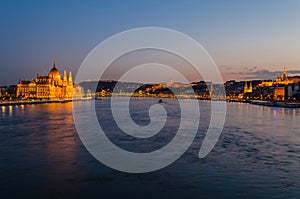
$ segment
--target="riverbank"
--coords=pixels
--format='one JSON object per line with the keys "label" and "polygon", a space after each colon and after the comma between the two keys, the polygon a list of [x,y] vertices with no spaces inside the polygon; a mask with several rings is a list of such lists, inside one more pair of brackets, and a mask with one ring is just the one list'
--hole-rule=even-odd
{"label": "riverbank", "polygon": [[300,103],[295,102],[291,102],[275,101],[267,101],[251,100],[242,100],[234,99],[230,99],[226,101],[229,102],[233,102],[244,103],[248,103],[254,105],[266,106],[271,107],[289,108],[300,108]]}
{"label": "riverbank", "polygon": [[29,100],[23,100],[5,101],[0,101],[0,106],[12,106],[21,105],[34,104],[38,104],[55,103],[66,103],[74,101],[78,101],[91,100],[94,98],[90,97],[85,97],[87,98],[73,99],[60,99],[44,100],[46,99],[39,100],[35,99]]}
{"label": "riverbank", "polygon": [[251,102],[250,103],[250,104],[257,105],[272,107],[288,108],[300,108],[300,103],[291,103],[285,102],[269,101],[253,101]]}
{"label": "riverbank", "polygon": [[59,99],[57,100],[24,100],[8,101],[2,101],[0,102],[0,106],[11,106],[20,105],[33,104],[37,104],[54,103],[65,103],[70,102],[73,100],[71,99]]}

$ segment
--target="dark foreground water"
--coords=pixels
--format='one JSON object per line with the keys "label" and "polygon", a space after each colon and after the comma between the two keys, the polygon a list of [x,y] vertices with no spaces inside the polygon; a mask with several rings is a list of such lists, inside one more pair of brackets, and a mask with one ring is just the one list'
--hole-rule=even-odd
{"label": "dark foreground water", "polygon": [[[76,132],[72,115],[72,103],[60,104],[49,104],[0,107],[0,198],[121,198],[287,198],[300,198],[300,109],[284,109],[234,103],[228,104],[227,118],[223,132],[217,144],[211,153],[203,159],[198,159],[198,153],[208,125],[210,102],[200,101],[201,117],[200,128],[197,136],[189,150],[178,160],[164,169],[150,173],[142,174],[132,174],[120,172],[109,168],[100,163],[85,149]],[[118,136],[117,130],[109,112],[109,98],[97,102],[98,117],[111,140],[128,150],[135,150],[139,152],[147,152],[151,146],[156,148],[170,141],[177,126],[178,105],[174,99],[166,99],[165,107],[170,113],[169,128],[163,129],[166,134],[151,140],[151,144],[140,143],[123,135]],[[147,104],[157,103],[157,99],[138,98],[131,101],[132,116],[137,124],[144,125],[149,122]],[[73,103],[92,103],[90,101]]]}

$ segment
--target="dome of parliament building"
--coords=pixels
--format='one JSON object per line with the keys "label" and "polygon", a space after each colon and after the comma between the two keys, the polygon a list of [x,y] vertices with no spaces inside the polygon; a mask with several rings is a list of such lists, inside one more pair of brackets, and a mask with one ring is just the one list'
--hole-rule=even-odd
{"label": "dome of parliament building", "polygon": [[56,65],[54,61],[53,68],[49,71],[48,76],[51,78],[56,79],[60,79],[61,77],[61,75],[59,71],[56,67]]}

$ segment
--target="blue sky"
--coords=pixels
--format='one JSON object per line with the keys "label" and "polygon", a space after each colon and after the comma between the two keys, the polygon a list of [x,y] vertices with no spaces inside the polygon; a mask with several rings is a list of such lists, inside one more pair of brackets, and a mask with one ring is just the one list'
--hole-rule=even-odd
{"label": "blue sky", "polygon": [[261,71],[271,72],[281,70],[283,65],[297,73],[300,68],[300,0],[259,0],[195,1],[112,1],[26,1],[0,0],[0,54],[1,62],[0,85],[16,84],[20,78],[25,79],[35,78],[37,72],[47,73],[51,67],[54,58],[60,69],[72,70],[75,74],[86,55],[100,42],[114,34],[128,29],[149,26],[156,26],[174,29],[189,35],[205,47],[221,70],[225,79],[245,79],[249,73],[253,77],[257,70],[257,78],[261,78]]}

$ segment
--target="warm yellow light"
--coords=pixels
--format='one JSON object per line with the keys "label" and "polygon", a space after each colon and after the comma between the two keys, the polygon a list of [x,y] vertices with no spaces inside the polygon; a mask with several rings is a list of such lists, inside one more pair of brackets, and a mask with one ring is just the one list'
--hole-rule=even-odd
{"label": "warm yellow light", "polygon": [[9,106],[8,109],[9,107],[9,116],[12,116],[13,106]]}

